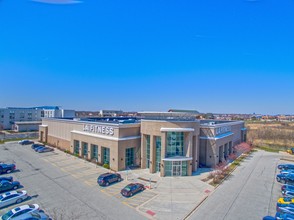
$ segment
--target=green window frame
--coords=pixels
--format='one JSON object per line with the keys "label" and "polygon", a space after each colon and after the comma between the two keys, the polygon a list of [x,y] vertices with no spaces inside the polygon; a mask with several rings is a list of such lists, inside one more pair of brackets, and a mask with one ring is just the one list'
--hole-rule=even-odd
{"label": "green window frame", "polygon": [[134,148],[127,148],[125,152],[125,163],[126,167],[131,166],[135,165],[134,164]]}
{"label": "green window frame", "polygon": [[88,154],[88,143],[84,142],[82,142],[82,156],[87,156]]}
{"label": "green window frame", "polygon": [[146,168],[149,168],[150,166],[150,135],[146,135]]}
{"label": "green window frame", "polygon": [[160,172],[161,156],[161,138],[160,136],[156,136],[156,172]]}
{"label": "green window frame", "polygon": [[80,142],[81,141],[75,140],[74,141],[74,154],[79,154]]}
{"label": "green window frame", "polygon": [[167,144],[166,153],[166,157],[180,156],[184,156],[184,132],[167,132]]}
{"label": "green window frame", "polygon": [[108,164],[109,166],[110,162],[110,149],[106,147],[101,148],[103,149],[103,162],[104,164]]}
{"label": "green window frame", "polygon": [[92,159],[97,159],[98,161],[98,145],[91,144],[93,145],[91,145],[92,149]]}

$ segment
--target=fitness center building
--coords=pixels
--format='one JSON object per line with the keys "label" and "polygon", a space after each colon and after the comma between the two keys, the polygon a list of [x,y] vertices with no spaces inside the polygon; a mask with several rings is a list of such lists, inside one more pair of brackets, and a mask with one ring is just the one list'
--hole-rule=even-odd
{"label": "fitness center building", "polygon": [[243,121],[221,121],[201,120],[181,118],[150,118],[141,119],[133,118],[107,118],[85,119],[78,120],[70,119],[43,118],[39,129],[41,141],[53,146],[69,151],[74,154],[101,164],[108,164],[112,170],[117,171],[125,170],[130,167],[140,167],[144,169],[149,169],[151,173],[159,172],[161,176],[189,176],[200,166],[205,166],[212,167],[225,160],[232,152],[233,146],[246,141],[246,129]]}

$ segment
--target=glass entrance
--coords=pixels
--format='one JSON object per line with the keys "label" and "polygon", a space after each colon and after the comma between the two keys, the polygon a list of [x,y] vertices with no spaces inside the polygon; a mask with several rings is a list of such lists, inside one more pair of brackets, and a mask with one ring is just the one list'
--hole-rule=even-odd
{"label": "glass entrance", "polygon": [[172,164],[172,176],[182,176],[182,165],[181,161],[174,161]]}
{"label": "glass entrance", "polygon": [[[187,176],[188,172],[188,170],[187,165],[188,165],[187,161],[164,161],[164,170],[165,176]],[[161,166],[159,165],[158,165],[159,167]]]}

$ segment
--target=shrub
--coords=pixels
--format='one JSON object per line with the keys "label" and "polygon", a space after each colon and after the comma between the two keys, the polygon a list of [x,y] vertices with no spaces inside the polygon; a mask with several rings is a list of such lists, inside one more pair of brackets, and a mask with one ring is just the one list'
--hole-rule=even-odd
{"label": "shrub", "polygon": [[110,168],[109,164],[103,164],[103,167],[107,169],[111,169]]}

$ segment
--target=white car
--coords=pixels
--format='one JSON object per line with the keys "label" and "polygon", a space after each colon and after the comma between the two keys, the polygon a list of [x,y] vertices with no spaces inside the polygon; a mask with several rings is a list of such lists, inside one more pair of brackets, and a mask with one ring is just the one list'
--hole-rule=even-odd
{"label": "white car", "polygon": [[37,204],[28,204],[30,205],[25,205],[17,207],[13,209],[12,209],[0,217],[1,220],[10,220],[16,218],[18,216],[22,215],[26,213],[32,212],[36,210],[39,210],[39,205]]}
{"label": "white car", "polygon": [[28,220],[26,219],[31,220],[52,220],[49,216],[42,211],[37,210],[35,211],[23,214],[15,218],[12,219],[15,220],[25,220],[23,219]]}
{"label": "white car", "polygon": [[2,208],[16,203],[20,203],[28,198],[27,191],[23,190],[21,192],[21,190],[19,191],[12,191],[1,194],[0,195],[0,208]]}

